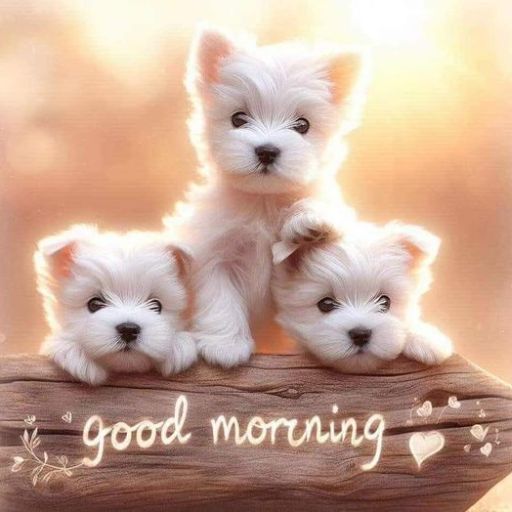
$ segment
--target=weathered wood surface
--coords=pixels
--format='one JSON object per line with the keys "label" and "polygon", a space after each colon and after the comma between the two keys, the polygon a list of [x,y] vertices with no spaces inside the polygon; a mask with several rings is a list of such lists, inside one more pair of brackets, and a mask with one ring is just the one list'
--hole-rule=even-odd
{"label": "weathered wood surface", "polygon": [[[0,511],[60,510],[93,511],[233,510],[356,511],[464,511],[512,470],[512,388],[456,355],[440,367],[429,369],[404,359],[368,376],[343,375],[320,367],[303,356],[255,356],[247,366],[227,372],[200,365],[185,374],[168,381],[156,375],[119,376],[96,390],[75,382],[40,356],[9,356],[0,358]],[[81,442],[84,423],[92,414],[100,414],[107,425],[121,420],[132,424],[145,418],[157,421],[172,415],[177,396],[186,394],[189,404],[185,430],[193,434],[188,444],[164,446],[159,442],[145,450],[132,445],[126,452],[114,451],[109,444],[100,466],[75,470],[72,476],[56,476],[47,483],[32,484],[28,465],[19,472],[12,472],[13,457],[26,455],[19,436],[27,429],[30,433],[37,425],[41,441],[38,452],[47,451],[52,461],[56,455],[67,455],[70,465],[94,453]],[[221,414],[237,416],[242,424],[255,414],[270,419],[281,417],[303,419],[317,414],[326,421],[333,418],[332,405],[339,405],[339,418],[358,418],[360,429],[371,414],[379,411],[386,420],[382,457],[375,469],[365,472],[359,467],[371,457],[374,447],[309,443],[297,448],[290,447],[282,435],[273,446],[268,440],[258,446],[212,443],[209,419]],[[443,449],[418,467],[409,450],[409,439],[414,431],[440,431],[447,440]],[[434,405],[432,415],[421,418],[412,407],[428,400]],[[478,442],[469,431],[476,422],[489,429],[484,442]],[[461,405],[458,409],[447,408],[437,424],[439,415],[451,395],[456,395]],[[487,458],[479,449],[487,442],[492,442],[492,451]],[[70,424],[60,417],[67,411],[73,412]],[[37,418],[31,427],[23,420],[32,415]]]}

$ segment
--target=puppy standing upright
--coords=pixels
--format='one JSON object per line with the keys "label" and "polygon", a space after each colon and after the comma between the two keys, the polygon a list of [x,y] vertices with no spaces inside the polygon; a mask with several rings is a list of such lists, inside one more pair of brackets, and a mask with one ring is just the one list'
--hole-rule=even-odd
{"label": "puppy standing upright", "polygon": [[75,377],[90,384],[97,385],[105,381],[109,371],[140,372],[155,366],[165,375],[183,370],[196,361],[196,347],[191,336],[182,330],[184,326],[183,313],[187,305],[187,291],[183,283],[189,259],[188,252],[179,246],[169,243],[156,234],[139,232],[121,234],[100,232],[92,226],[77,225],[64,232],[40,241],[35,257],[39,291],[43,296],[46,315],[52,331],[41,350],[50,356],[63,368]]}
{"label": "puppy standing upright", "polygon": [[[198,33],[191,52],[187,83],[195,108],[189,127],[200,159],[204,183],[191,190],[186,204],[179,205],[176,214],[165,222],[193,247],[196,258],[193,276],[196,305],[193,328],[200,352],[208,362],[229,367],[245,362],[254,350],[249,321],[268,303],[271,271],[271,245],[275,240],[284,212],[296,201],[305,198],[317,199],[324,204],[335,204],[339,216],[344,204],[335,180],[336,171],[344,155],[341,139],[356,123],[363,94],[365,73],[361,55],[357,52],[330,47],[311,47],[291,43],[259,47],[250,41],[233,39],[215,30],[205,29]],[[345,218],[352,219],[353,212],[345,207]]]}

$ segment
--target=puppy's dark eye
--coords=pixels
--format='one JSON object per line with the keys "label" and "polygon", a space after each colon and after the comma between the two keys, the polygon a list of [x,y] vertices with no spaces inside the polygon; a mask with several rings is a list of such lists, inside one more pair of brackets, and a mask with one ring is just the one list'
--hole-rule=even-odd
{"label": "puppy's dark eye", "polygon": [[100,297],[92,297],[87,303],[87,308],[90,313],[94,313],[103,308],[107,305],[104,300]]}
{"label": "puppy's dark eye", "polygon": [[231,116],[231,122],[233,126],[233,127],[238,128],[248,123],[247,116],[247,114],[243,112],[237,112]]}
{"label": "puppy's dark eye", "polygon": [[157,299],[151,299],[148,303],[148,305],[149,309],[159,314],[160,314],[162,310],[162,306],[161,302]]}
{"label": "puppy's dark eye", "polygon": [[377,303],[379,306],[380,312],[385,312],[389,311],[391,304],[391,299],[386,295],[380,295],[378,299],[377,298]]}
{"label": "puppy's dark eye", "polygon": [[304,118],[300,118],[294,123],[293,128],[294,130],[301,134],[305,134],[309,131],[310,125],[309,121]]}
{"label": "puppy's dark eye", "polygon": [[328,313],[340,306],[339,305],[339,303],[335,300],[329,297],[324,297],[326,298],[321,299],[317,304],[318,309],[322,312],[324,313]]}

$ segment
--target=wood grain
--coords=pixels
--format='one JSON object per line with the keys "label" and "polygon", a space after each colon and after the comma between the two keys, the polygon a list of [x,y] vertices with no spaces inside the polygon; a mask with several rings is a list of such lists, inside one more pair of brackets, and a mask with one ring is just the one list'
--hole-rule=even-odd
{"label": "wood grain", "polygon": [[[245,366],[228,372],[201,365],[169,381],[156,375],[116,376],[105,386],[94,389],[75,382],[39,355],[0,357],[0,511],[130,511],[197,510],[218,511],[285,510],[293,507],[294,511],[332,510],[353,511],[464,511],[512,470],[512,388],[456,355],[437,368],[426,368],[403,358],[369,376],[344,375],[319,367],[317,363],[299,355],[256,356]],[[66,455],[71,464],[94,454],[82,442],[82,429],[87,418],[98,413],[109,424],[122,420],[132,424],[146,418],[158,421],[172,415],[177,396],[185,394],[190,405],[185,429],[193,434],[188,444],[164,446],[160,441],[146,450],[133,446],[123,453],[108,447],[102,463],[96,468],[79,467],[71,477],[57,476],[45,484],[32,485],[29,471],[12,472],[13,457],[26,455],[19,436],[37,426],[41,437],[40,453],[47,451],[50,456]],[[386,424],[381,462],[372,470],[365,472],[359,467],[371,457],[373,447],[309,443],[293,449],[281,435],[274,446],[268,440],[256,447],[222,442],[214,446],[209,420],[221,414],[238,416],[242,425],[255,414],[268,419],[284,417],[302,420],[316,414],[326,421],[333,418],[332,404],[339,405],[339,418],[353,416],[361,427],[372,413],[382,413]],[[445,448],[418,468],[407,445],[413,431],[440,431],[446,439]],[[492,442],[492,453],[487,457],[479,451],[482,445],[470,433],[471,426],[477,423],[489,428],[485,442]],[[412,407],[430,399],[434,412],[424,419]],[[462,403],[459,409],[446,408],[440,420],[439,416],[452,394]],[[60,418],[68,410],[74,415],[71,424]],[[37,419],[30,427],[23,420],[32,414]],[[463,448],[470,444],[469,454]]]}

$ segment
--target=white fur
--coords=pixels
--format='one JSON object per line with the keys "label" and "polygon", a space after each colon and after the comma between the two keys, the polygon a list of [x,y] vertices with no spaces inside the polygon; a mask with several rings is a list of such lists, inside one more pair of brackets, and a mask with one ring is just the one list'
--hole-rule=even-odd
{"label": "white fur", "polygon": [[[96,386],[105,381],[110,371],[123,372],[143,372],[155,366],[165,375],[183,370],[195,362],[197,351],[192,337],[184,331],[183,313],[187,305],[187,295],[181,268],[188,256],[184,251],[156,234],[137,232],[122,234],[100,232],[92,226],[77,225],[58,235],[42,240],[35,255],[38,288],[43,297],[46,315],[52,331],[42,347],[42,352],[48,354],[63,368],[78,379]],[[140,335],[128,348],[117,335],[116,326],[124,322],[133,322],[141,327]],[[105,297],[106,307],[91,314],[87,307],[88,300],[96,296]],[[163,307],[161,314],[148,308],[149,299],[158,299]]]}
{"label": "white fur", "polygon": [[[295,214],[285,224],[281,232],[281,238],[274,250],[276,266],[273,282],[273,291],[278,309],[278,322],[308,350],[326,364],[346,372],[367,372],[402,354],[427,364],[438,364],[452,354],[451,341],[434,327],[420,321],[419,300],[430,284],[430,266],[437,252],[440,240],[420,228],[393,223],[380,227],[360,222],[353,225],[336,241],[325,223],[309,216]],[[363,327],[372,331],[370,342],[360,349],[353,343],[348,334],[351,329]],[[335,298],[341,306],[328,313],[321,312],[316,304],[325,297]],[[307,229],[324,233],[321,241],[300,240],[300,235]],[[387,312],[380,311],[378,297],[384,294],[391,298],[391,309]],[[289,248],[283,252],[279,248],[283,244]]]}
{"label": "white fur", "polygon": [[[196,258],[193,276],[196,305],[193,328],[200,352],[208,362],[229,368],[247,361],[254,349],[249,325],[269,300],[270,280],[272,270],[271,247],[288,208],[301,198],[314,197],[343,210],[343,201],[335,180],[335,173],[344,155],[342,137],[356,122],[361,98],[363,69],[360,56],[352,51],[329,47],[313,47],[292,43],[261,47],[247,40],[235,39],[212,29],[202,29],[198,33],[190,55],[187,84],[194,106],[189,128],[200,159],[204,182],[190,191],[187,203],[178,205],[176,214],[164,221],[193,247]],[[255,152],[257,146],[272,143],[282,152],[266,173],[262,173]],[[294,122],[301,117],[307,118],[312,126],[304,136],[292,129]],[[233,128],[230,117],[239,110],[247,113],[247,124],[240,128]],[[335,83],[329,71],[336,65],[337,70]],[[353,214],[346,206],[344,216],[352,218]]]}

